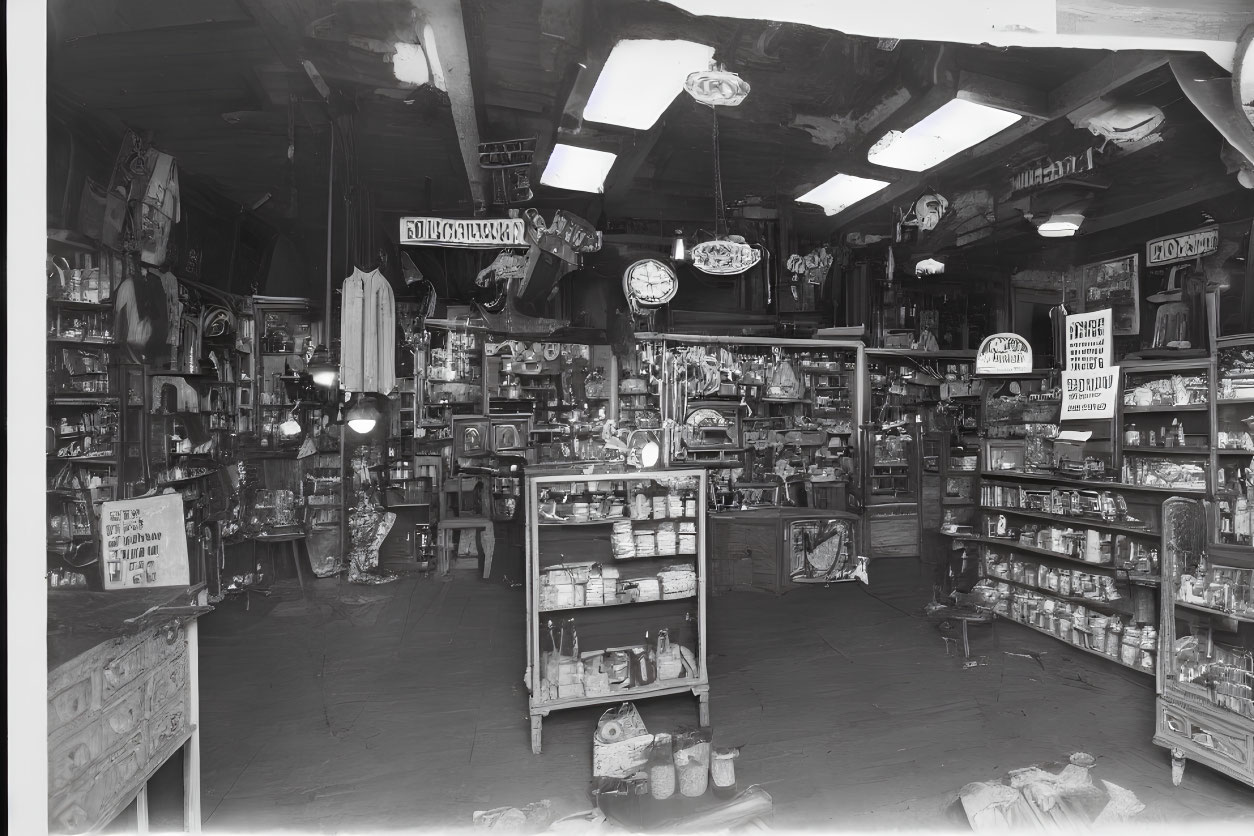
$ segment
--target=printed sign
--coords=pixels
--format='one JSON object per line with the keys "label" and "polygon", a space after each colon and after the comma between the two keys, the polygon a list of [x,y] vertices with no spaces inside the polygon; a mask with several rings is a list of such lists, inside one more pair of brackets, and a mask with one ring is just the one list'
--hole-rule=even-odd
{"label": "printed sign", "polygon": [[1119,378],[1119,366],[1114,366],[1106,369],[1091,371],[1073,371],[1069,369],[1062,373],[1062,395],[1061,420],[1086,420],[1110,418],[1114,416],[1115,400]]}
{"label": "printed sign", "polygon": [[400,244],[432,245],[465,248],[483,248],[526,247],[528,243],[525,233],[525,225],[523,219],[448,219],[417,217],[407,217],[400,220]]}
{"label": "printed sign", "polygon": [[1108,308],[1096,312],[1070,315],[1066,316],[1066,361],[1065,368],[1072,371],[1098,371],[1107,369],[1111,366],[1113,337],[1112,324],[1112,310]]}
{"label": "printed sign", "polygon": [[107,590],[188,585],[190,581],[183,503],[181,494],[174,493],[103,503],[101,512],[102,564],[103,587]]}
{"label": "printed sign", "polygon": [[1011,189],[1012,194],[1036,188],[1064,178],[1091,171],[1094,167],[1094,150],[1090,148],[1078,154],[1056,159],[1044,158],[1015,173],[1012,178]]}
{"label": "printed sign", "polygon": [[985,337],[977,352],[975,374],[1009,374],[1030,373],[1033,368],[1033,357],[1031,345],[1020,335],[1012,333],[1001,333]]}
{"label": "printed sign", "polygon": [[1217,252],[1219,241],[1219,232],[1217,224],[1184,233],[1166,236],[1147,242],[1146,267],[1162,265],[1191,260]]}

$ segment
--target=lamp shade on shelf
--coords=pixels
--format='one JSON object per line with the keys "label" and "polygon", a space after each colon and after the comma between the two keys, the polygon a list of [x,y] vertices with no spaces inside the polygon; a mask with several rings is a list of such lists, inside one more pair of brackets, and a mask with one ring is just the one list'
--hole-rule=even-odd
{"label": "lamp shade on shelf", "polygon": [[628,465],[642,469],[649,469],[655,466],[660,458],[661,448],[657,438],[652,431],[638,430],[630,434],[627,444],[626,461]]}
{"label": "lamp shade on shelf", "polygon": [[373,397],[368,395],[361,395],[348,410],[345,416],[345,421],[351,430],[359,434],[367,434],[373,431],[381,415]]}
{"label": "lamp shade on shelf", "polygon": [[320,345],[314,352],[306,370],[310,375],[315,385],[326,388],[334,387],[337,383],[339,372],[338,364],[331,362],[329,353],[325,347]]}

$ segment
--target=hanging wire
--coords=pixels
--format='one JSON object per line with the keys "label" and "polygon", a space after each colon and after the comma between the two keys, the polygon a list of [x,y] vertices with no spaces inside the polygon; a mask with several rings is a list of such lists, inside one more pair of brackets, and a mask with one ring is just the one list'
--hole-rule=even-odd
{"label": "hanging wire", "polygon": [[727,231],[722,185],[719,140],[719,131],[717,115],[717,107],[710,105],[713,125],[712,133],[714,180],[714,195],[715,205],[714,210],[715,232],[716,238],[724,236]]}

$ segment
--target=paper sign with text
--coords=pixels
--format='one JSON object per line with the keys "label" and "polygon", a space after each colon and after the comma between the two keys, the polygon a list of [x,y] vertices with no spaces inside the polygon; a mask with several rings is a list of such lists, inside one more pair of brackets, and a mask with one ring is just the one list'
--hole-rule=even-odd
{"label": "paper sign with text", "polygon": [[1098,371],[1107,369],[1111,366],[1113,337],[1112,326],[1112,310],[1107,308],[1096,312],[1067,315],[1066,320],[1066,369],[1072,371]]}
{"label": "paper sign with text", "polygon": [[188,585],[190,581],[183,501],[179,493],[101,503],[102,571],[103,586],[107,590]]}
{"label": "paper sign with text", "polygon": [[1106,369],[1091,371],[1073,371],[1069,369],[1062,373],[1062,397],[1061,420],[1076,420],[1107,419],[1114,416],[1119,377],[1119,366],[1114,366]]}

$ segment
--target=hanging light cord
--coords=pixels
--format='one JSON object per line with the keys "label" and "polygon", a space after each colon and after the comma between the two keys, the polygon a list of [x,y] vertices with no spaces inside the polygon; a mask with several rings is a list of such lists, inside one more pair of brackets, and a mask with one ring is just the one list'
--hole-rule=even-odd
{"label": "hanging light cord", "polygon": [[713,149],[714,191],[715,208],[714,206],[715,238],[721,238],[726,234],[727,230],[722,188],[717,109],[714,105],[710,105],[713,119],[712,139]]}

